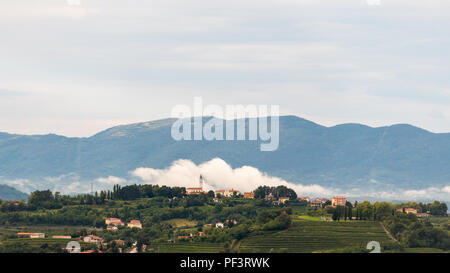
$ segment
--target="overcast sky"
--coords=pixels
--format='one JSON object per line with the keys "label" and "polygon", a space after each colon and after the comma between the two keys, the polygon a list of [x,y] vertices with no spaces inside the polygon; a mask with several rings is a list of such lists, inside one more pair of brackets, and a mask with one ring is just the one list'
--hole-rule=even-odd
{"label": "overcast sky", "polygon": [[368,5],[366,0],[188,0],[126,0],[82,0],[79,6],[68,5],[66,0],[0,0],[0,132],[38,134],[56,133],[68,136],[89,136],[110,126],[168,117],[176,104],[192,105],[194,96],[202,96],[205,104],[278,104],[282,114],[294,114],[325,125],[354,122],[375,126],[408,123],[436,132],[450,132],[450,0],[381,0],[381,6]]}

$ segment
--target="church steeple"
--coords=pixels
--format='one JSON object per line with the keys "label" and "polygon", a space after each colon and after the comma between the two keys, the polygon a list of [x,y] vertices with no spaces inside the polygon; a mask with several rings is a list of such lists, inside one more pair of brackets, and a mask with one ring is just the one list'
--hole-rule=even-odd
{"label": "church steeple", "polygon": [[202,175],[200,175],[199,182],[199,186],[203,191],[203,179]]}

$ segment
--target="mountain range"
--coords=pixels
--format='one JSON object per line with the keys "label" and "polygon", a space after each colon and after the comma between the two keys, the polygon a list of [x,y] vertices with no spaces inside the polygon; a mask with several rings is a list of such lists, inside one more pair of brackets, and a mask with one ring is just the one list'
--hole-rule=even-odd
{"label": "mountain range", "polygon": [[28,197],[28,195],[22,192],[21,192],[14,188],[6,185],[0,185],[0,199],[3,200],[26,200]]}
{"label": "mountain range", "polygon": [[171,127],[175,119],[166,119],[113,127],[87,138],[74,138],[56,135],[23,135],[0,133],[0,183],[17,179],[30,179],[38,181],[44,177],[56,177],[72,173],[86,180],[109,176],[125,177],[133,170],[139,167],[165,168],[178,159],[189,159],[198,164],[219,157],[234,167],[246,165],[252,166],[272,176],[277,176],[293,183],[314,184],[331,187],[350,188],[380,188],[384,189],[401,188],[416,189],[445,186],[450,182],[450,133],[433,133],[411,125],[400,124],[375,128],[359,124],[345,124],[329,127],[323,126],[296,116],[281,116],[279,148],[272,152],[262,152],[258,141],[174,141],[171,136]]}

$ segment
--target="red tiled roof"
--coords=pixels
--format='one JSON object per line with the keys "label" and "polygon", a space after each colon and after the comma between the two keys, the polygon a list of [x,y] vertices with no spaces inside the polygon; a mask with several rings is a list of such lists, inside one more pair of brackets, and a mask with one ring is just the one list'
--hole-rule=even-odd
{"label": "red tiled roof", "polygon": [[[80,252],[81,253],[96,253],[95,250],[88,250]],[[104,253],[100,250],[98,250],[97,253]]]}

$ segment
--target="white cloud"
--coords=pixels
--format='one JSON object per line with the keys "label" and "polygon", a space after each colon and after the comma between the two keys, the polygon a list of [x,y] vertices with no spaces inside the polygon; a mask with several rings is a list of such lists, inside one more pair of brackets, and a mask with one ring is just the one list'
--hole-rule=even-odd
{"label": "white cloud", "polygon": [[427,195],[427,190],[423,189],[421,190],[408,190],[403,193],[404,196],[411,198],[423,197]]}
{"label": "white cloud", "polygon": [[159,185],[193,187],[198,185],[198,181],[200,174],[205,178],[205,190],[230,189],[236,189],[243,192],[247,191],[251,191],[262,185],[273,186],[284,185],[293,189],[300,195],[325,196],[332,196],[333,190],[317,185],[303,185],[290,183],[280,178],[270,176],[251,166],[243,166],[234,169],[222,159],[215,158],[211,160],[198,165],[189,160],[178,160],[172,163],[172,165],[166,169],[139,168],[131,172],[132,175],[139,178],[146,183],[159,184]]}
{"label": "white cloud", "polygon": [[389,192],[383,191],[371,191],[359,189],[355,189],[352,191],[343,194],[346,196],[359,198],[363,196],[372,198],[376,200],[391,200],[414,201],[427,201],[438,200],[450,202],[450,186],[445,186],[441,188],[432,187],[421,189],[398,189],[394,191]]}
{"label": "white cloud", "polygon": [[441,190],[447,193],[450,193],[450,186],[446,186]]}
{"label": "white cloud", "polygon": [[448,92],[448,37],[450,1],[396,0],[382,1],[381,7],[368,7],[366,0],[291,0],[269,1],[236,0],[224,1],[193,0],[127,1],[112,0],[82,1],[80,6],[69,6],[65,0],[16,0],[3,2],[0,11],[0,32],[5,43],[0,43],[1,74],[2,78],[0,89],[24,92],[23,96],[0,95],[0,130],[15,133],[56,133],[71,136],[88,136],[110,126],[167,117],[175,104],[191,102],[193,96],[201,95],[211,103],[244,103],[279,104],[283,113],[294,114],[327,124],[358,122],[374,125],[388,125],[394,123],[411,123],[436,132],[450,132],[450,116]]}
{"label": "white cloud", "polygon": [[[435,187],[408,189],[397,188],[391,191],[382,190],[378,185],[379,181],[371,180],[366,183],[361,183],[361,187],[356,187],[352,189],[336,188],[330,188],[318,185],[312,185],[294,184],[278,177],[271,176],[251,166],[245,166],[234,168],[218,157],[198,165],[189,160],[182,159],[174,161],[168,168],[158,169],[143,167],[130,171],[131,178],[112,176],[100,177],[92,180],[80,178],[78,174],[74,173],[65,174],[55,177],[45,177],[41,179],[27,179],[23,178],[13,179],[6,179],[0,176],[0,184],[5,184],[27,193],[37,190],[44,190],[48,189],[66,194],[87,193],[91,192],[91,183],[94,191],[109,190],[116,184],[126,185],[146,183],[172,186],[197,187],[200,174],[205,177],[205,190],[229,189],[233,188],[242,192],[251,191],[262,185],[273,186],[283,185],[295,190],[299,196],[322,197],[331,197],[337,195],[342,195],[352,199],[362,200],[366,198],[379,201],[387,200],[416,201],[429,201],[438,200],[450,202],[450,185]],[[371,190],[370,185],[376,187]]]}
{"label": "white cloud", "polygon": [[119,177],[111,176],[107,176],[109,177],[104,177],[98,178],[94,181],[104,184],[114,185],[117,184],[121,184],[127,181],[128,180]]}

